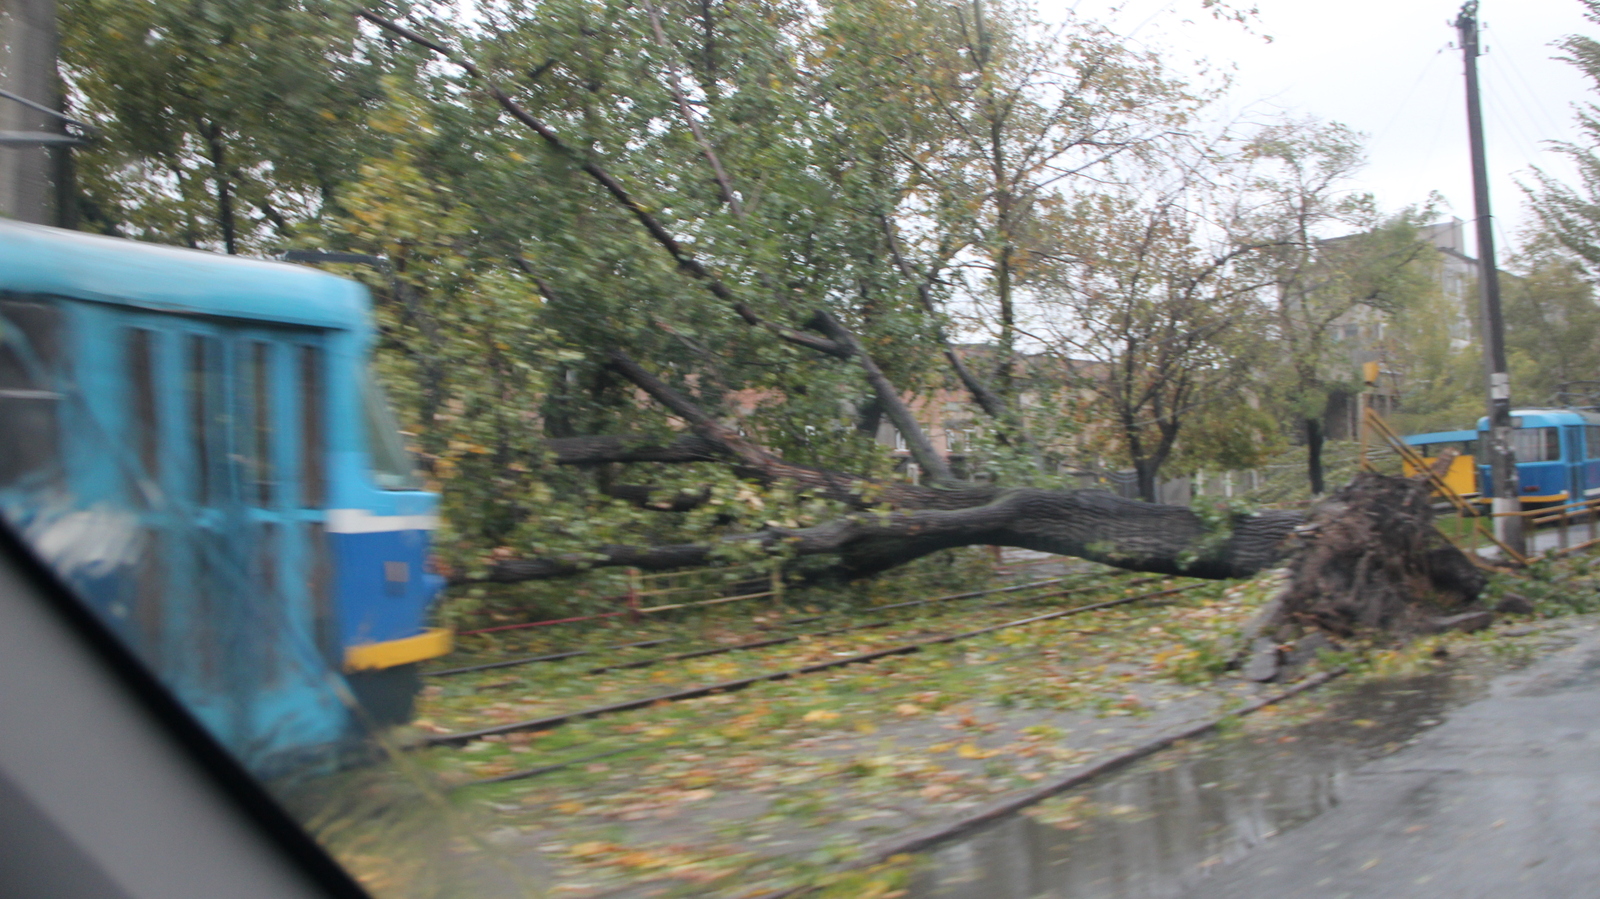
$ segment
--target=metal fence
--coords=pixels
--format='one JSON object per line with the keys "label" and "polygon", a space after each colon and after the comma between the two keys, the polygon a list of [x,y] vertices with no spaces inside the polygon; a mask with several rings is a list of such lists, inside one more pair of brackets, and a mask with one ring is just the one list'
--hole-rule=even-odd
{"label": "metal fence", "polygon": [[458,635],[465,636],[625,617],[636,620],[646,615],[675,610],[770,597],[778,605],[782,605],[785,590],[783,566],[775,560],[763,560],[742,565],[689,569],[657,573],[646,573],[636,568],[628,568],[626,593],[596,599],[599,604],[614,603],[620,607],[610,611],[457,631]]}

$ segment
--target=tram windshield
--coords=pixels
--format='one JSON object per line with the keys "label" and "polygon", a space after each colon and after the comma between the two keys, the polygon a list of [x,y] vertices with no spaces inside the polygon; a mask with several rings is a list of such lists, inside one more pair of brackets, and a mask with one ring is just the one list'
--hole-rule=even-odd
{"label": "tram windshield", "polygon": [[421,490],[423,485],[416,471],[413,457],[407,449],[382,387],[369,371],[363,379],[362,396],[365,429],[371,455],[372,474],[377,485],[383,490]]}

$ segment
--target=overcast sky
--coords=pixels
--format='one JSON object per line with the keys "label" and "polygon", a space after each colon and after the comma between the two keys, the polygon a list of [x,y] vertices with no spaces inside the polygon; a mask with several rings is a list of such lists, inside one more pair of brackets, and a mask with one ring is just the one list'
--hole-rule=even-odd
{"label": "overcast sky", "polygon": [[[1235,82],[1224,115],[1272,110],[1338,121],[1368,135],[1369,161],[1359,188],[1372,191],[1386,211],[1424,202],[1433,190],[1445,197],[1449,212],[1469,222],[1473,217],[1461,53],[1453,47],[1460,0],[1255,0],[1260,12],[1249,33],[1236,24],[1212,21],[1199,0],[1038,0],[1042,17],[1056,21],[1069,9],[1114,26],[1117,32],[1166,53],[1169,63],[1183,70],[1199,57],[1233,69]],[[1503,259],[1527,217],[1518,185],[1535,165],[1568,178],[1572,168],[1546,145],[1550,140],[1576,140],[1571,104],[1589,99],[1584,80],[1571,65],[1556,60],[1552,42],[1572,32],[1600,36],[1600,28],[1585,21],[1578,0],[1482,0],[1479,16],[1488,53],[1479,60],[1497,241]]]}

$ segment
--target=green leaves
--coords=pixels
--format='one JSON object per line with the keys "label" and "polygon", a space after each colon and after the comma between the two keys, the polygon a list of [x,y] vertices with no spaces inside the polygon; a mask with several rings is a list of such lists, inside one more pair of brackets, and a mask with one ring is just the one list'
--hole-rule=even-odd
{"label": "green leaves", "polygon": [[62,68],[84,105],[77,113],[101,129],[105,137],[77,155],[84,197],[80,205],[89,228],[164,242],[239,251],[269,248],[323,211],[361,155],[366,105],[374,94],[382,64],[370,57],[352,22],[337,4],[306,0],[259,3],[224,0],[148,3],[131,0],[73,0],[62,4]]}

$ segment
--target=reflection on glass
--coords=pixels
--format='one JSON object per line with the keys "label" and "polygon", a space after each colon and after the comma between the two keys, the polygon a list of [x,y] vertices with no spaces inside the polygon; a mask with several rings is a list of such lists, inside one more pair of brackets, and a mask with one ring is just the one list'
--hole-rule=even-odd
{"label": "reflection on glass", "polygon": [[59,322],[56,310],[48,305],[19,298],[0,298],[0,413],[9,436],[5,453],[0,453],[0,487],[15,485],[27,478],[40,478],[58,467],[57,419],[60,396],[55,390],[52,372],[58,363],[59,341]]}
{"label": "reflection on glass", "polygon": [[1518,429],[1513,432],[1513,446],[1517,462],[1534,462],[1555,461],[1561,459],[1561,453],[1558,429],[1553,427]]}
{"label": "reflection on glass", "polygon": [[380,488],[386,490],[419,490],[423,485],[416,473],[412,457],[405,447],[397,425],[381,387],[368,373],[362,381],[364,418],[367,440],[371,455],[372,474]]}

